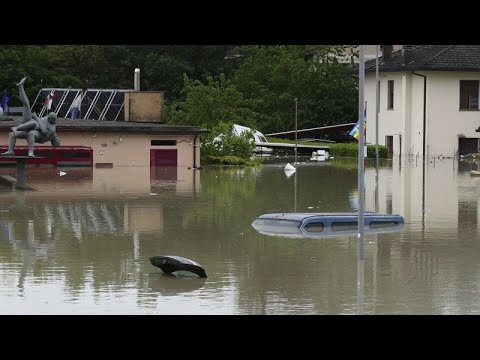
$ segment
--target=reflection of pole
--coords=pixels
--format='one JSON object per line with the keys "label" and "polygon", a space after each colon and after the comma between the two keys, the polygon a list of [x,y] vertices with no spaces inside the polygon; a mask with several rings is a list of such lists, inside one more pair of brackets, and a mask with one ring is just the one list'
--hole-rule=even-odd
{"label": "reflection of pole", "polygon": [[297,128],[298,114],[298,99],[296,98],[294,99],[295,105],[295,168],[297,164]]}
{"label": "reflection of pole", "polygon": [[376,160],[375,167],[376,171],[375,178],[375,212],[379,213],[379,191],[378,187],[379,167],[379,133],[378,135],[379,127],[379,123],[380,101],[380,92],[379,69],[379,64],[378,51],[379,45],[376,45],[376,115],[375,148]]}
{"label": "reflection of pole", "polygon": [[378,234],[376,234],[375,239],[375,248],[373,254],[373,312],[375,315],[376,306],[375,308],[376,303],[377,289],[377,265],[378,245]]}
{"label": "reflection of pole", "polygon": [[359,107],[358,111],[359,125],[358,164],[358,178],[359,198],[358,221],[359,258],[359,260],[363,260],[364,256],[364,250],[363,246],[364,238],[364,222],[365,200],[364,168],[364,145],[365,141],[364,137],[364,109],[365,105],[364,98],[365,66],[364,57],[365,45],[360,45],[359,74]]}
{"label": "reflection of pole", "polygon": [[22,186],[25,185],[25,160],[26,159],[20,158],[18,159],[17,160],[17,183]]}
{"label": "reflection of pole", "polygon": [[8,225],[8,240],[13,246],[16,241],[15,232],[15,227],[13,222],[9,222]]}
{"label": "reflection of pole", "polygon": [[357,314],[362,316],[363,312],[363,308],[364,286],[364,260],[359,258],[357,264]]}
{"label": "reflection of pole", "polygon": [[48,208],[48,207],[45,208],[46,216],[46,227],[47,235],[48,239],[51,239],[52,231],[52,223],[53,223],[52,219],[52,215]]}
{"label": "reflection of pole", "polygon": [[29,245],[33,245],[34,243],[35,238],[34,231],[34,224],[33,220],[28,220],[27,231],[27,242]]}
{"label": "reflection of pole", "polygon": [[138,231],[134,231],[133,235],[134,249],[134,258],[136,261],[139,257],[139,233]]}

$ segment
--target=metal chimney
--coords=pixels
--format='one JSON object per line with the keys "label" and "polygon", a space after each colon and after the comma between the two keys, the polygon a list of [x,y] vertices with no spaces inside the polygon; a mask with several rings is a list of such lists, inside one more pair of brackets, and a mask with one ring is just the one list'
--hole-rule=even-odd
{"label": "metal chimney", "polygon": [[134,79],[134,91],[140,91],[140,70],[139,68],[135,68]]}

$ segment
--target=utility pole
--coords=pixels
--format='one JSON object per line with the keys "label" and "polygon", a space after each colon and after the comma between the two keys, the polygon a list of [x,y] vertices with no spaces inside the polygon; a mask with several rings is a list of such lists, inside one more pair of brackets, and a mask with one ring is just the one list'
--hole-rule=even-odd
{"label": "utility pole", "polygon": [[364,93],[365,71],[365,63],[364,59],[365,45],[360,45],[359,74],[359,107],[358,111],[359,127],[360,135],[359,133],[358,164],[358,179],[359,197],[358,220],[358,248],[357,271],[357,314],[363,314],[363,299],[364,277],[364,222],[365,200],[364,167],[364,145],[365,141],[364,130],[364,125],[365,117],[364,112],[365,108]]}
{"label": "utility pole", "polygon": [[375,166],[376,171],[375,176],[375,212],[379,213],[379,191],[378,187],[379,167],[379,139],[378,141],[379,135],[378,133],[379,129],[379,123],[380,101],[380,91],[379,68],[379,45],[376,45],[376,115],[375,148],[376,159]]}
{"label": "utility pole", "polygon": [[362,260],[363,258],[364,225],[365,197],[364,170],[364,145],[365,141],[364,137],[364,122],[365,118],[364,113],[365,104],[364,99],[365,66],[364,57],[365,45],[360,45],[359,74],[359,108],[358,110],[359,126],[358,161],[358,178],[359,198],[358,221],[359,256]]}

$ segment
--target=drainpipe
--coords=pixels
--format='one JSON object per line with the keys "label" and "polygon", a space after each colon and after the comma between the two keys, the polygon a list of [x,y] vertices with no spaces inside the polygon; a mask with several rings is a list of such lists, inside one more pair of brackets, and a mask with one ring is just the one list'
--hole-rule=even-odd
{"label": "drainpipe", "polygon": [[199,134],[196,134],[193,141],[193,165],[192,169],[195,170],[196,168],[196,143],[198,135]]}
{"label": "drainpipe", "polygon": [[424,239],[425,225],[425,201],[426,203],[425,194],[425,181],[426,173],[425,175],[426,167],[426,161],[425,163],[426,157],[426,94],[427,76],[412,72],[414,76],[415,75],[420,76],[424,78],[424,88],[423,111],[423,159],[422,190],[422,234]]}
{"label": "drainpipe", "polygon": [[423,160],[425,164],[426,154],[426,101],[427,81],[427,77],[424,75],[422,75],[414,72],[411,74],[415,75],[420,76],[424,78],[424,90],[423,109]]}

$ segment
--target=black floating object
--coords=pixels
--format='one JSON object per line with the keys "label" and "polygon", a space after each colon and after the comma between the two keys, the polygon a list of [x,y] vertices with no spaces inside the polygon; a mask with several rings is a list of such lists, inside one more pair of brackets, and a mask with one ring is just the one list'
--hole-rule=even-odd
{"label": "black floating object", "polygon": [[167,255],[163,256],[156,256],[149,259],[152,265],[157,267],[161,269],[165,273],[170,274],[174,272],[182,270],[191,272],[203,278],[207,277],[205,270],[201,265],[194,261],[180,256],[174,256]]}

